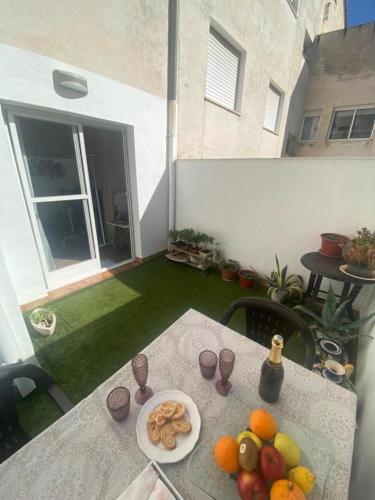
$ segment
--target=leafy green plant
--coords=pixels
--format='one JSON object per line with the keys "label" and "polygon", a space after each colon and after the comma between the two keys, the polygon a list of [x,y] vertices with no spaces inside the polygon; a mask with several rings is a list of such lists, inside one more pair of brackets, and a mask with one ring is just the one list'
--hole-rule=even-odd
{"label": "leafy green plant", "polygon": [[298,310],[305,314],[314,320],[314,322],[311,326],[312,330],[317,337],[325,338],[346,343],[351,339],[361,336],[366,336],[372,338],[370,335],[362,334],[350,335],[350,332],[357,329],[372,318],[375,317],[375,313],[355,321],[351,321],[345,314],[346,307],[350,301],[350,299],[345,301],[337,306],[335,295],[331,286],[330,287],[322,310],[321,317],[309,309],[301,305],[294,306],[294,310]]}
{"label": "leafy green plant", "polygon": [[175,243],[180,239],[180,231],[176,230],[169,230],[168,237],[169,242],[174,244]]}
{"label": "leafy green plant", "polygon": [[30,314],[30,318],[33,323],[38,324],[43,324],[48,327],[51,325],[53,321],[54,313],[52,310],[39,308],[35,310]]}
{"label": "leafy green plant", "polygon": [[345,260],[356,265],[361,266],[374,266],[375,262],[375,231],[371,232],[370,230],[365,227],[364,226],[361,230],[357,231],[357,236],[345,245],[343,249],[343,255]]}
{"label": "leafy green plant", "polygon": [[182,229],[180,232],[179,238],[188,244],[191,244],[194,237],[195,232],[194,229],[190,228],[184,228],[186,229]]}
{"label": "leafy green plant", "polygon": [[234,272],[238,272],[240,268],[240,266],[239,262],[231,259],[225,260],[224,259],[219,262],[219,268],[226,271]]}
{"label": "leafy green plant", "polygon": [[214,242],[215,241],[214,238],[205,233],[200,233],[200,243],[205,247],[203,248],[207,248],[207,245],[211,244],[211,246]]}
{"label": "leafy green plant", "polygon": [[272,296],[273,292],[278,291],[283,291],[287,292],[287,297],[298,301],[302,299],[303,293],[303,281],[300,275],[293,274],[287,275],[288,265],[281,269],[277,255],[275,253],[276,265],[276,270],[271,272],[271,276],[267,278],[268,284],[268,288],[267,293],[268,297]]}

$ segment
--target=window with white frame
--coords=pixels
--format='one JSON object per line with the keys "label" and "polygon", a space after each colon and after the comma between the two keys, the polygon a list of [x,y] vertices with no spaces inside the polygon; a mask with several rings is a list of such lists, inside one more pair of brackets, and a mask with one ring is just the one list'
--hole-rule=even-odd
{"label": "window with white frame", "polygon": [[205,94],[206,98],[232,110],[239,110],[240,92],[240,76],[241,52],[238,50],[211,26],[209,34],[208,53]]}
{"label": "window with white frame", "polygon": [[298,7],[299,1],[300,0],[287,0],[292,9],[295,14],[297,14]]}
{"label": "window with white frame", "polygon": [[335,110],[333,116],[329,136],[329,140],[346,139],[368,139],[372,137],[373,133],[375,118],[375,108],[355,108],[357,109],[341,110]]}
{"label": "window with white frame", "polygon": [[318,127],[319,129],[320,115],[318,114],[306,114],[304,117],[301,129],[300,136],[300,142],[311,142],[315,141],[317,135]]}
{"label": "window with white frame", "polygon": [[263,127],[273,132],[277,132],[281,113],[282,96],[283,96],[282,92],[275,87],[271,82],[270,84],[267,93],[265,109],[264,122]]}

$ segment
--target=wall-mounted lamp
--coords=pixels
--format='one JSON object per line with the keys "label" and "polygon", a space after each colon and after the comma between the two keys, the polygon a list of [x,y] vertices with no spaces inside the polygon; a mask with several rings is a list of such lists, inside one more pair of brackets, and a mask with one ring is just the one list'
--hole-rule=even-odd
{"label": "wall-mounted lamp", "polygon": [[87,95],[88,91],[88,87],[87,80],[83,77],[79,75],[69,72],[60,70],[53,70],[53,79],[55,91],[60,95],[64,97],[70,98],[74,98],[81,97]]}

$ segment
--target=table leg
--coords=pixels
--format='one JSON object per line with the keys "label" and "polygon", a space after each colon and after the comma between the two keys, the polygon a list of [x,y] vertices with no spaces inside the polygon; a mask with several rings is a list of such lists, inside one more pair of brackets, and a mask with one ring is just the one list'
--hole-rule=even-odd
{"label": "table leg", "polygon": [[305,294],[307,297],[311,296],[312,292],[314,288],[314,285],[316,278],[317,275],[315,273],[311,272],[310,275],[307,288]]}
{"label": "table leg", "polygon": [[316,279],[315,282],[311,295],[314,299],[316,299],[319,291],[320,289],[321,284],[323,277],[322,275],[318,274]]}
{"label": "table leg", "polygon": [[343,286],[340,300],[340,304],[346,300],[348,299],[349,295],[350,288],[351,284],[349,282],[345,282]]}
{"label": "table leg", "polygon": [[351,290],[348,298],[350,301],[347,307],[349,318],[353,320],[353,321],[356,319],[354,314],[353,307],[353,303],[356,298],[361,290],[362,289],[362,285],[354,285]]}

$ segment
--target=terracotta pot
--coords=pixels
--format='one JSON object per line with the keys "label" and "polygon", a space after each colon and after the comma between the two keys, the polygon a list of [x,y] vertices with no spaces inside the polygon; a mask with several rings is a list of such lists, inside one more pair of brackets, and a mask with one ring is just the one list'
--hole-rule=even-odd
{"label": "terracotta pot", "polygon": [[222,269],[221,272],[222,279],[225,281],[232,282],[236,280],[238,272],[225,269]]}
{"label": "terracotta pot", "polygon": [[243,275],[245,273],[249,271],[242,270],[239,272],[240,282],[240,287],[246,289],[254,289],[256,286],[256,277],[249,278]]}
{"label": "terracotta pot", "polygon": [[332,233],[322,233],[321,236],[322,241],[321,246],[320,253],[325,256],[330,257],[342,257],[342,246],[351,239],[343,235]]}

